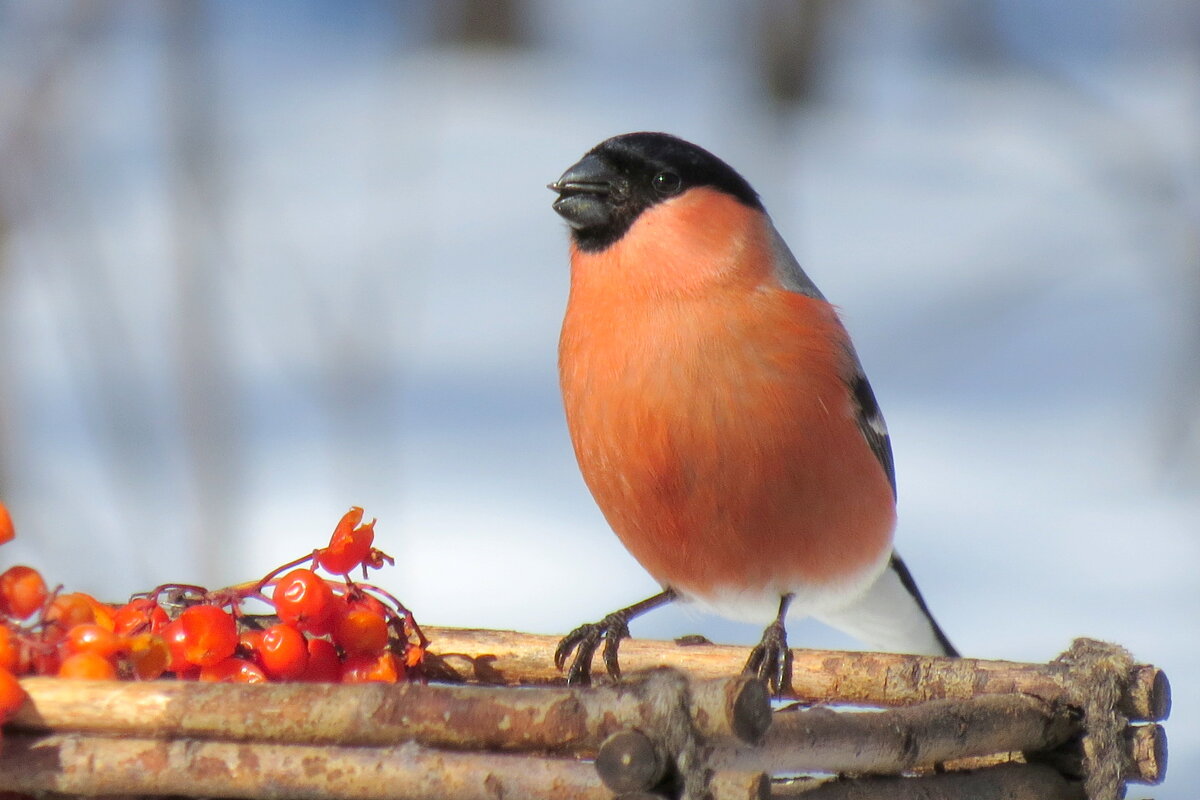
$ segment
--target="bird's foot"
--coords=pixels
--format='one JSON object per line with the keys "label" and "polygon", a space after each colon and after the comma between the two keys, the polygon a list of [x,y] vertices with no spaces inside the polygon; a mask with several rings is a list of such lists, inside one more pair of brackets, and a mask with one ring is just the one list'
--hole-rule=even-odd
{"label": "bird's foot", "polygon": [[621,640],[630,636],[627,609],[623,609],[606,616],[600,621],[579,626],[564,637],[557,646],[554,657],[556,667],[562,670],[570,658],[571,662],[566,675],[567,685],[591,685],[591,663],[595,652],[603,641],[603,660],[608,674],[618,680],[621,674],[618,658],[618,651]]}
{"label": "bird's foot", "polygon": [[785,625],[782,620],[777,620],[765,629],[760,643],[753,648],[743,670],[744,673],[753,674],[766,683],[772,695],[780,696],[784,689],[791,686],[793,657],[787,642]]}
{"label": "bird's foot", "polygon": [[618,658],[618,651],[621,640],[630,637],[628,624],[630,620],[648,611],[673,601],[677,598],[676,592],[668,587],[658,594],[608,615],[598,622],[581,625],[562,639],[557,646],[554,657],[556,667],[561,670],[570,658],[572,662],[566,674],[567,685],[589,685],[591,681],[591,661],[602,640],[604,644],[603,658],[608,674],[618,680],[621,674]]}

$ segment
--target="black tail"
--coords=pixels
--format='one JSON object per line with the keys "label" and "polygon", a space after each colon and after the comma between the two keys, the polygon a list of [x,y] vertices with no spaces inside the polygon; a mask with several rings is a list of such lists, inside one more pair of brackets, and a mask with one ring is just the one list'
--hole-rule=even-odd
{"label": "black tail", "polygon": [[946,656],[959,657],[959,653],[942,630],[931,613],[907,567],[899,556],[894,551],[891,558],[890,566],[897,574],[903,586],[914,599],[927,618],[937,640],[943,648]]}

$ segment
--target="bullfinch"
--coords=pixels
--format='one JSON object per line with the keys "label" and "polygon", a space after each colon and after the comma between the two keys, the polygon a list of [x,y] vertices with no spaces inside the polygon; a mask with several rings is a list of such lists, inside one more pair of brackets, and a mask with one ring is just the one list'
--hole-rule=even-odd
{"label": "bullfinch", "polygon": [[769,623],[745,666],[779,691],[791,678],[784,619],[808,614],[851,634],[874,649],[957,656],[892,545],[896,516],[896,487],[890,438],[871,386],[837,312],[803,270],[774,226],[756,192],[738,172],[706,150],[668,134],[640,131],[602,141],[548,187],[559,194],[552,207],[570,226],[570,291],[559,343],[559,375],[568,429],[582,476],[608,522],[627,549],[663,587],[662,593],[578,628],[561,640],[555,658],[571,683],[589,683],[592,657],[603,641],[606,669],[619,677],[618,649],[633,617],[679,598],[728,618]]}

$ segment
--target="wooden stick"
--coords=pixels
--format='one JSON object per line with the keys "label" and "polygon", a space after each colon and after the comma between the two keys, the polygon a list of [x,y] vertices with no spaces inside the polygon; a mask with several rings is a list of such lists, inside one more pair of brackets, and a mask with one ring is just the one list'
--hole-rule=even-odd
{"label": "wooden stick", "polygon": [[768,774],[761,772],[731,771],[722,770],[714,773],[709,784],[709,796],[714,800],[770,800],[770,780]]}
{"label": "wooden stick", "polygon": [[312,800],[491,800],[497,797],[576,798],[583,800],[609,800],[613,794],[601,784],[591,764],[574,760],[511,755],[431,751],[413,743],[393,748],[351,748],[323,746],[99,737],[95,736],[6,734],[0,757],[0,791],[89,795],[166,795],[170,796]]}
{"label": "wooden stick", "polygon": [[[653,790],[664,780],[668,764],[659,747],[648,737],[638,731],[626,730],[609,737],[601,747],[595,762],[596,770],[603,782],[623,800],[659,796]],[[713,800],[766,800],[769,796],[769,776],[764,772],[719,769],[712,772],[707,788],[707,796]]]}
{"label": "wooden stick", "polygon": [[[1127,727],[1124,732],[1124,760],[1120,776],[1126,781],[1142,784],[1155,785],[1160,784],[1165,776],[1168,758],[1166,733],[1162,726],[1154,723]],[[1076,746],[1056,752],[1041,754],[1038,759],[1051,765],[1063,774],[1074,777],[1082,777],[1086,771],[1081,749]]]}
{"label": "wooden stick", "polygon": [[854,779],[799,780],[781,784],[773,784],[771,797],[780,800],[787,798],[801,798],[805,800],[965,800],[1085,800],[1081,785],[1066,779],[1050,767],[1038,764],[1003,764],[971,772],[937,774],[918,777],[877,777]]}
{"label": "wooden stick", "polygon": [[[163,738],[196,738],[305,744],[388,745],[413,739],[425,745],[455,749],[524,750],[592,755],[608,735],[627,727],[648,726],[657,712],[655,704],[674,691],[682,677],[668,679],[660,670],[615,684],[586,689],[547,686],[501,691],[485,686],[440,685],[224,684],[167,681],[145,682],[90,682],[28,677],[21,682],[31,699],[5,727],[14,730],[101,733]],[[690,682],[692,722],[705,737],[757,740],[771,722],[770,705],[760,682],[738,674],[731,678]]]}
{"label": "wooden stick", "polygon": [[1119,710],[1131,720],[1155,722],[1166,720],[1169,716],[1171,708],[1171,695],[1170,684],[1164,671],[1152,665],[1136,665],[1128,683],[1126,695]]}
{"label": "wooden stick", "polygon": [[601,744],[595,760],[595,769],[602,782],[617,794],[649,790],[661,782],[666,772],[668,759],[650,737],[635,729],[626,729],[612,734]]}
{"label": "wooden stick", "polygon": [[1126,729],[1127,740],[1129,747],[1129,760],[1126,771],[1127,779],[1134,782],[1152,785],[1159,785],[1165,777],[1167,765],[1167,740],[1165,731],[1161,725],[1156,724],[1138,725]]}
{"label": "wooden stick", "polygon": [[712,758],[712,766],[760,770],[776,775],[806,771],[893,775],[953,759],[1004,752],[1049,750],[1064,744],[1081,728],[1065,707],[1052,707],[1035,698],[1016,695],[980,696],[968,701],[948,700],[932,701],[911,707],[874,712],[838,712],[825,708],[779,711],[763,742],[756,747],[736,746],[718,747]]}
{"label": "wooden stick", "polygon": [[[918,656],[897,654],[793,649],[793,682],[785,696],[807,702],[845,703],[881,706],[902,706],[935,699],[964,699],[983,694],[1028,694],[1052,703],[1061,700],[1067,692],[1069,667],[1063,664],[1041,664]],[[446,679],[493,684],[540,684],[561,682],[562,677],[551,658],[560,637],[487,630],[426,627],[438,675]],[[621,661],[627,672],[665,665],[686,670],[695,677],[712,678],[739,674],[748,654],[745,648],[710,644],[681,646],[670,642],[630,639],[621,644]],[[1165,718],[1170,708],[1170,687],[1164,673],[1155,666],[1134,666],[1118,711],[1132,719],[1155,721]],[[596,680],[606,681],[597,663]]]}

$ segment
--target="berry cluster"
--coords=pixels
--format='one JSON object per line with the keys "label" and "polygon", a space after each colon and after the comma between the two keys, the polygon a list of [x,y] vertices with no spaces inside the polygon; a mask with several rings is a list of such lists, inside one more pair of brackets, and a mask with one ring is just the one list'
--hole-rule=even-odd
{"label": "berry cluster", "polygon": [[[276,569],[257,581],[215,591],[196,586],[166,585],[136,596],[123,606],[107,605],[82,592],[50,591],[38,570],[17,565],[0,574],[0,722],[15,713],[25,698],[16,675],[54,675],[67,678],[148,680],[165,677],[188,680],[248,682],[287,681],[359,682],[370,681],[394,682],[419,676],[427,642],[412,615],[397,599],[375,585],[352,581],[350,573],[379,568],[394,560],[373,546],[375,522],[362,523],[363,509],[354,507],[340,519],[327,546]],[[0,503],[0,544],[13,539],[13,526],[5,507]],[[248,613],[244,606],[259,601],[272,615]]]}

